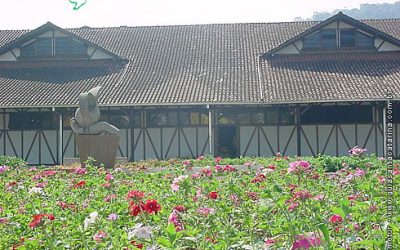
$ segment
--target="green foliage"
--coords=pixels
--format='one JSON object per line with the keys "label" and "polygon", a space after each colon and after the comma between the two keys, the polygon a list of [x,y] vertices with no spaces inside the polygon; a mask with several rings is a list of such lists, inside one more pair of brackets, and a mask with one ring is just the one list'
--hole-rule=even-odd
{"label": "green foliage", "polygon": [[21,167],[26,166],[26,162],[22,159],[17,157],[7,156],[0,156],[0,166],[18,167]]}

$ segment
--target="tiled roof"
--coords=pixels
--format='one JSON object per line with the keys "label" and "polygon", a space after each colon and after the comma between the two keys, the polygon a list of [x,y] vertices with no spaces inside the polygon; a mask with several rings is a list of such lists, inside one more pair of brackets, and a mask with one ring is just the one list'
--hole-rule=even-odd
{"label": "tiled roof", "polygon": [[[393,86],[399,98],[400,57],[398,53],[370,55],[364,60],[345,58],[351,55],[331,56],[321,55],[301,57],[304,62],[289,62],[290,57],[261,62],[261,86],[258,78],[257,59],[259,55],[268,51],[294,36],[315,25],[318,22],[289,22],[283,23],[230,24],[136,27],[94,28],[87,27],[67,30],[128,60],[127,64],[121,66],[111,62],[105,62],[92,68],[70,61],[60,65],[43,64],[30,71],[28,67],[13,70],[9,63],[0,63],[0,107],[35,106],[76,106],[78,94],[99,85],[104,87],[100,95],[100,103],[107,105],[204,104],[229,104],[295,102],[307,102],[358,99],[372,99],[381,98],[386,89]],[[400,39],[400,18],[391,20],[366,20],[365,23]],[[0,47],[28,32],[27,30],[0,30]],[[353,55],[357,58],[363,55]]]}

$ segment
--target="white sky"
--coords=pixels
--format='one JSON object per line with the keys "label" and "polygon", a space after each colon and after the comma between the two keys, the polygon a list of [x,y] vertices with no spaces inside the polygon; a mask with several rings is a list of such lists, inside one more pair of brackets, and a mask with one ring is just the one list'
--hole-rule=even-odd
{"label": "white sky", "polygon": [[[392,3],[400,0],[274,0],[186,0],[90,0],[78,10],[74,11],[73,6],[68,0],[0,0],[0,29],[33,29],[49,21],[63,28],[87,26],[94,27],[103,27],[127,25],[128,26],[161,25],[219,23],[258,22],[272,22],[293,21],[295,17],[310,18],[315,11],[331,11],[344,8],[358,8],[361,3]],[[83,2],[86,0],[73,0],[79,2]]]}

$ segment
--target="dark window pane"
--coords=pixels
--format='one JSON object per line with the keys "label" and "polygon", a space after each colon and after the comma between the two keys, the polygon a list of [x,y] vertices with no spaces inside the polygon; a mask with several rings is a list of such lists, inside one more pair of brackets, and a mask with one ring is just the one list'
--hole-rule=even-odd
{"label": "dark window pane", "polygon": [[76,55],[85,55],[87,54],[87,50],[86,45],[73,39],[71,39],[71,54]]}
{"label": "dark window pane", "polygon": [[358,47],[367,48],[373,48],[374,46],[374,38],[358,32],[356,32],[355,38],[356,42],[356,46]]}
{"label": "dark window pane", "polygon": [[372,123],[372,106],[367,106],[356,105],[354,106],[327,106],[313,107],[308,110],[303,114],[300,121],[304,124],[344,124],[348,123],[352,124],[357,123]]}
{"label": "dark window pane", "polygon": [[21,48],[20,53],[21,57],[31,57],[35,55],[35,42],[31,42],[31,43],[22,47]]}
{"label": "dark window pane", "polygon": [[10,129],[36,129],[40,128],[45,129],[50,129],[57,128],[57,125],[58,126],[56,117],[51,113],[49,112],[18,112],[16,113],[10,113],[10,117],[9,126]]}
{"label": "dark window pane", "polygon": [[320,46],[320,36],[319,32],[315,34],[305,38],[304,41],[303,46],[305,49],[312,48],[319,48]]}
{"label": "dark window pane", "polygon": [[264,112],[255,112],[251,113],[252,115],[252,123],[255,124],[264,124],[265,121]]}
{"label": "dark window pane", "polygon": [[230,112],[221,112],[219,115],[218,123],[221,124],[235,124],[235,114]]}
{"label": "dark window pane", "polygon": [[55,39],[55,43],[56,55],[68,55],[70,52],[70,38],[66,37],[60,37]]}
{"label": "dark window pane", "polygon": [[132,123],[134,127],[138,128],[141,127],[142,121],[142,116],[140,111],[134,111],[133,115],[133,119]]}
{"label": "dark window pane", "polygon": [[266,123],[269,124],[278,124],[279,122],[279,114],[277,110],[272,110],[267,112]]}
{"label": "dark window pane", "polygon": [[325,29],[320,31],[321,35],[321,47],[324,48],[335,48],[336,46],[336,30],[334,29]]}
{"label": "dark window pane", "polygon": [[246,112],[248,113],[238,113],[238,123],[241,124],[249,124],[251,123],[251,119],[250,112]]}
{"label": "dark window pane", "polygon": [[50,38],[41,38],[43,39],[38,39],[36,43],[36,55],[39,56],[51,56],[52,54],[52,39]]}
{"label": "dark window pane", "polygon": [[190,115],[190,125],[198,125],[200,122],[199,112],[191,112]]}
{"label": "dark window pane", "polygon": [[203,125],[208,125],[209,120],[208,113],[200,113],[200,123]]}
{"label": "dark window pane", "polygon": [[165,112],[149,112],[149,125],[152,127],[167,126],[168,124],[168,114]]}
{"label": "dark window pane", "polygon": [[355,34],[354,30],[341,30],[340,33],[341,31],[340,37],[340,41],[341,47],[354,47],[355,45]]}
{"label": "dark window pane", "polygon": [[189,125],[189,112],[183,111],[182,110],[179,114],[179,121],[180,125]]}
{"label": "dark window pane", "polygon": [[178,113],[175,111],[171,112],[168,112],[168,125],[172,126],[176,126],[178,123]]}

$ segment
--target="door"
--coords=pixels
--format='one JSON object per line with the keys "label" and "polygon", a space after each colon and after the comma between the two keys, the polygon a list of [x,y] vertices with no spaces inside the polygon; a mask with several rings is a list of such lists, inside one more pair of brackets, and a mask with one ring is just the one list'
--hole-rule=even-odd
{"label": "door", "polygon": [[218,139],[217,152],[219,156],[224,157],[231,157],[229,158],[237,157],[238,149],[238,144],[237,129],[235,125],[219,125],[218,128]]}

